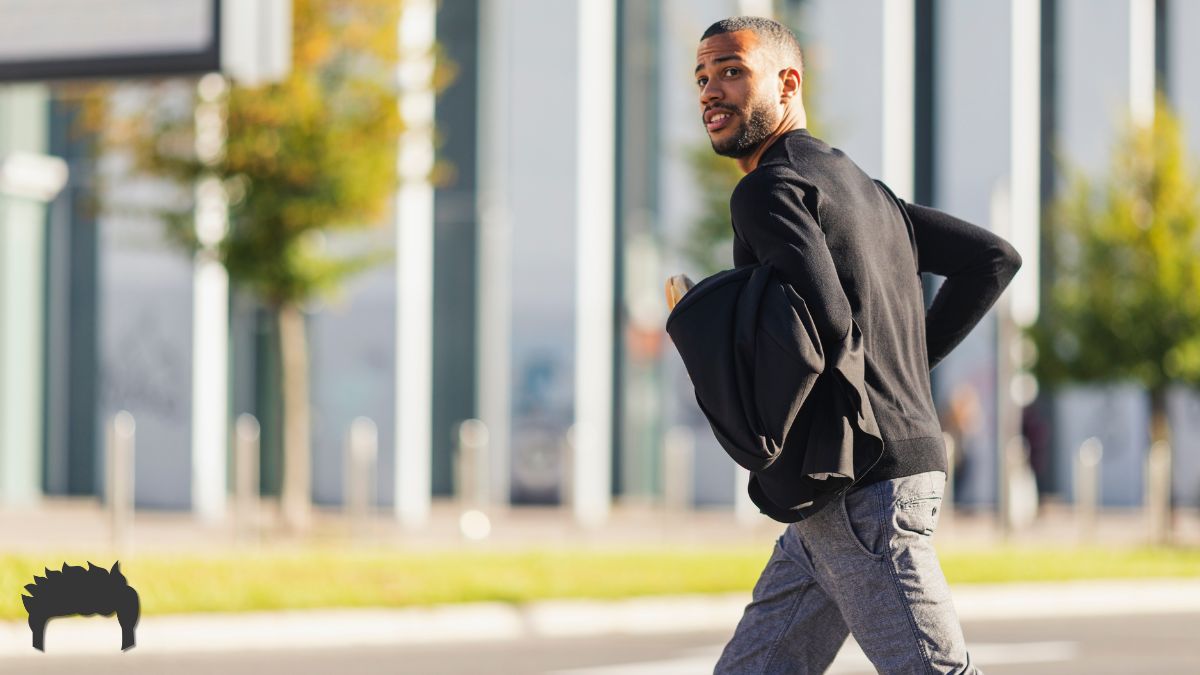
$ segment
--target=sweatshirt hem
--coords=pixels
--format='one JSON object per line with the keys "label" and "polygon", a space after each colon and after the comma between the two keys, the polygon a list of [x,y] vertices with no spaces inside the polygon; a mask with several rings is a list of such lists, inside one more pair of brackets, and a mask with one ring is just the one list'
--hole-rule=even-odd
{"label": "sweatshirt hem", "polygon": [[944,439],[940,435],[894,440],[884,439],[883,457],[848,491],[854,491],[875,483],[930,471],[947,471],[947,463]]}

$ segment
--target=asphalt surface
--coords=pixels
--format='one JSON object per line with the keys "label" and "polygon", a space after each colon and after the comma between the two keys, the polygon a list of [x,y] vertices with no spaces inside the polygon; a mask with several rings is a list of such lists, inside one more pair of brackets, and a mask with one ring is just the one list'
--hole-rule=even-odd
{"label": "asphalt surface", "polygon": [[[39,654],[0,660],[0,671],[33,675],[178,673],[184,675],[220,672],[235,675],[362,673],[409,673],[425,675],[494,674],[531,675],[674,675],[710,673],[729,631],[707,631],[681,634],[639,635],[611,635],[582,638],[536,638],[483,642],[463,642],[423,646],[310,649],[298,644],[294,649],[233,653],[158,654],[130,652],[99,656]],[[969,621],[963,625],[974,660],[988,673],[1061,674],[1200,673],[1200,612],[1147,615]],[[871,673],[875,671],[852,642],[844,648],[829,673]]]}

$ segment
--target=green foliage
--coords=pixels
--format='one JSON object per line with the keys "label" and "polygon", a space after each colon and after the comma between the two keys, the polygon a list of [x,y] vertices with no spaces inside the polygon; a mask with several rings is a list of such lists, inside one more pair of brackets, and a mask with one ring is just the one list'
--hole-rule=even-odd
{"label": "green foliage", "polygon": [[701,200],[697,217],[692,223],[682,247],[683,253],[690,262],[697,266],[699,276],[705,277],[732,266],[732,247],[733,235],[729,206],[729,197],[743,175],[735,160],[715,154],[707,140],[687,148],[687,156]]}
{"label": "green foliage", "polygon": [[1173,381],[1200,384],[1200,186],[1186,156],[1184,137],[1178,120],[1160,96],[1153,125],[1128,128],[1115,149],[1108,175],[1092,180],[1076,171],[1062,197],[1052,208],[1046,223],[1052,236],[1047,253],[1055,271],[1045,294],[1047,301],[1030,333],[1039,349],[1035,373],[1044,384],[1133,380],[1155,392]]}
{"label": "green foliage", "polygon": [[[270,306],[301,302],[333,287],[346,276],[388,256],[386,250],[336,256],[324,251],[324,231],[370,227],[381,222],[397,186],[397,139],[402,127],[398,112],[396,76],[398,3],[393,0],[294,0],[293,71],[280,83],[252,87],[233,82],[224,99],[227,136],[223,154],[207,163],[194,152],[192,110],[181,112],[157,105],[147,114],[133,142],[141,170],[189,185],[206,175],[220,179],[230,197],[230,230],[219,246],[219,255],[234,282],[250,289]],[[174,239],[190,247],[197,246],[191,203],[161,215]]]}

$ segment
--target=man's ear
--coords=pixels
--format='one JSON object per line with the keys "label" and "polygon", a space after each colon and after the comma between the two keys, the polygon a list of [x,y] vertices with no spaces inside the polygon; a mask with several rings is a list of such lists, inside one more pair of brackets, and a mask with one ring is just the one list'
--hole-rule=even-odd
{"label": "man's ear", "polygon": [[790,98],[801,95],[802,77],[798,69],[789,66],[779,71],[779,75],[781,87],[781,102],[785,102]]}

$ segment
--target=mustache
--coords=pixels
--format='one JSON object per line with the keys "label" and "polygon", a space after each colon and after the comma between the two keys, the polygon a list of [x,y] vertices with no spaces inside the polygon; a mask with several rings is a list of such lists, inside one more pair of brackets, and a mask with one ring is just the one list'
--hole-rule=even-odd
{"label": "mustache", "polygon": [[737,114],[737,109],[731,106],[721,104],[717,104],[707,108],[702,112],[701,117],[702,122],[706,122],[706,117],[710,111],[718,111],[718,110],[727,112],[731,114]]}

